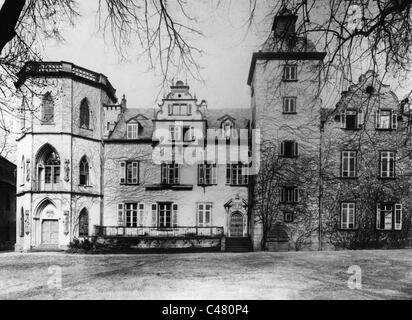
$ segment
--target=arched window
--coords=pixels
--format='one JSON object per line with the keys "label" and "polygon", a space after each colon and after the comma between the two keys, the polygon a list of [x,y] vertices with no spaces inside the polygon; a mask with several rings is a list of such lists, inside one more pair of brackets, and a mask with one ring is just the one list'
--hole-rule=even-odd
{"label": "arched window", "polygon": [[88,236],[89,234],[89,218],[87,210],[85,208],[80,212],[79,217],[79,237]]}
{"label": "arched window", "polygon": [[83,156],[80,161],[79,170],[80,173],[79,182],[80,185],[89,185],[89,165],[86,157],[84,156]]}
{"label": "arched window", "polygon": [[24,210],[22,206],[21,210],[20,219],[20,237],[23,237],[24,235]]}
{"label": "arched window", "polygon": [[37,176],[38,190],[52,190],[56,185],[60,183],[60,159],[58,153],[51,145],[47,144],[40,149],[36,158]]}
{"label": "arched window", "polygon": [[22,185],[24,185],[25,181],[25,161],[24,156],[22,156],[21,165],[20,183]]}
{"label": "arched window", "polygon": [[86,97],[81,101],[80,108],[80,127],[83,128],[89,129],[90,112],[89,109],[89,103]]}
{"label": "arched window", "polygon": [[54,120],[54,103],[51,95],[50,92],[48,92],[43,96],[42,103],[42,118],[41,118],[43,122],[53,122]]}

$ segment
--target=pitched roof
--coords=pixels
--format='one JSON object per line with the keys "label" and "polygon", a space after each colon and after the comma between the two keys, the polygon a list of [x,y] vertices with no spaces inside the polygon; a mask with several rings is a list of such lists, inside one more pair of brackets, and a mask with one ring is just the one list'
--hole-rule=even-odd
{"label": "pitched roof", "polygon": [[225,108],[221,109],[206,109],[205,115],[207,122],[209,128],[221,128],[221,123],[226,115],[230,117],[234,120],[236,128],[241,128],[243,129],[248,128],[248,124],[251,118],[251,113],[250,109],[246,108]]}
{"label": "pitched roof", "polygon": [[109,138],[110,139],[125,139],[127,134],[126,125],[129,120],[135,119],[141,126],[141,131],[139,131],[139,135],[138,139],[145,139],[152,138],[153,128],[153,124],[152,120],[154,117],[154,110],[151,108],[126,108],[123,113],[121,113],[118,121],[114,129]]}

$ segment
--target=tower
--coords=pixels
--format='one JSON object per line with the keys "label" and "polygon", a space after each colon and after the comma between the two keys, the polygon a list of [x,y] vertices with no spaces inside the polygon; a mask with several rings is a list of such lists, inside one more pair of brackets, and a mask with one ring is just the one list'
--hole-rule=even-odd
{"label": "tower", "polygon": [[21,134],[17,140],[17,157],[19,164],[17,172],[18,183],[17,188],[17,231],[16,250],[27,250],[35,248],[65,248],[74,237],[89,236],[93,225],[100,223],[102,207],[102,173],[103,149],[102,145],[104,116],[103,106],[116,102],[115,90],[105,76],[66,62],[28,62],[21,71],[16,85],[25,99],[26,105],[23,115]]}
{"label": "tower", "polygon": [[[293,246],[301,245],[297,239],[306,230],[317,227],[312,223],[318,213],[318,186],[317,181],[318,173],[320,137],[319,127],[320,125],[319,72],[325,53],[316,51],[314,44],[308,39],[295,33],[297,16],[283,6],[274,20],[271,35],[260,51],[253,54],[247,83],[251,89],[252,128],[259,131],[262,138],[261,148],[262,154],[268,157],[267,161],[263,158],[261,164],[261,173],[268,174],[264,170],[270,169],[278,173],[270,185],[277,190],[276,197],[270,196],[263,200],[272,203],[271,209],[264,212],[253,209],[251,214],[259,223],[252,227],[255,250],[260,250],[262,237],[270,250],[287,250]],[[252,195],[262,184],[269,182],[258,175],[252,184],[251,190]],[[305,239],[305,244],[316,244],[312,237],[317,235],[315,231]]]}

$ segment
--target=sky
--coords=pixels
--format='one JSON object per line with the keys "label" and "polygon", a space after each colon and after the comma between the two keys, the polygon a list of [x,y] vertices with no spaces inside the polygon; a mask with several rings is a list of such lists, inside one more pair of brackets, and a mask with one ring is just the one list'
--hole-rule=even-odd
{"label": "sky", "polygon": [[[206,99],[209,108],[248,108],[250,103],[250,91],[246,83],[251,59],[253,52],[258,51],[269,33],[271,25],[271,18],[267,18],[264,11],[266,0],[261,0],[262,10],[257,15],[254,25],[249,29],[246,22],[249,15],[249,0],[227,1],[216,10],[217,1],[203,0],[190,1],[189,9],[198,20],[194,26],[204,34],[204,36],[192,36],[192,43],[203,51],[198,60],[201,67],[201,74],[203,81],[187,78],[188,83],[199,100]],[[53,41],[46,42],[44,52],[45,60],[56,61],[69,61],[86,68],[106,75],[117,91],[117,96],[119,100],[125,93],[128,107],[154,107],[160,101],[164,92],[161,87],[162,77],[159,71],[148,69],[148,61],[145,55],[139,58],[137,53],[141,50],[137,41],[128,48],[128,61],[120,61],[120,57],[108,39],[104,40],[102,33],[97,30],[96,1],[81,1],[80,6],[81,15],[74,28],[68,28],[64,30],[65,43],[57,43]],[[182,73],[181,80],[186,81],[186,75]]]}

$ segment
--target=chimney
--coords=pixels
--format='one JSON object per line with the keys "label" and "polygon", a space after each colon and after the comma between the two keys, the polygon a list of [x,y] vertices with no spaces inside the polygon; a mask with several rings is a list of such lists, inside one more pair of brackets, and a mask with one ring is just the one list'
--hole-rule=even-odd
{"label": "chimney", "polygon": [[275,38],[284,38],[286,39],[295,36],[296,31],[295,28],[297,19],[297,15],[296,15],[290,10],[283,6],[279,11],[277,15],[275,16],[274,21],[272,28]]}

